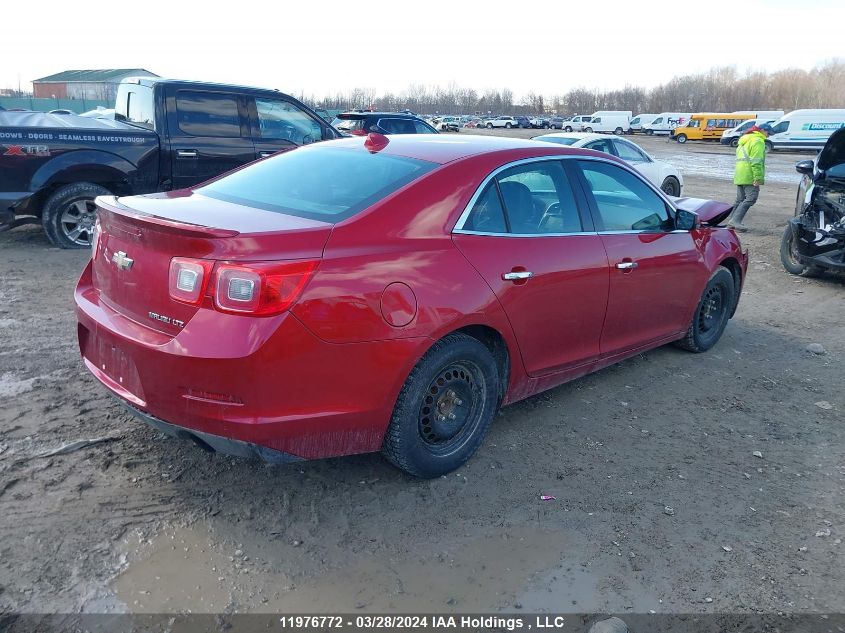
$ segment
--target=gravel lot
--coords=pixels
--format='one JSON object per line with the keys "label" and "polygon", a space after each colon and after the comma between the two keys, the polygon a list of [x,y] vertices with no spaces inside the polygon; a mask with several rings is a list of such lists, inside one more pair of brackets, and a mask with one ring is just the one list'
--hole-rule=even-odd
{"label": "gravel lot", "polygon": [[[696,356],[667,346],[502,410],[480,452],[462,471],[434,481],[409,480],[375,454],[282,467],[208,454],[187,443],[169,440],[129,418],[83,368],[76,347],[72,289],[88,253],[52,249],[39,229],[31,226],[0,235],[0,568],[0,611],[124,612],[510,610],[568,612],[845,612],[842,572],[845,567],[845,439],[841,369],[845,348],[844,278],[809,280],[787,275],[776,255],[783,226],[793,207],[797,177],[791,165],[808,155],[776,154],[769,159],[771,179],[746,221],[753,230],[742,238],[752,251],[749,276],[740,307],[720,343],[708,353]],[[731,149],[712,145],[667,143],[664,138],[634,138],[654,157],[676,161],[684,170],[687,195],[733,200]],[[96,438],[102,442],[64,454],[44,455],[70,442]],[[807,351],[810,343],[821,343],[824,355]],[[556,501],[540,502],[540,494],[556,496]]]}

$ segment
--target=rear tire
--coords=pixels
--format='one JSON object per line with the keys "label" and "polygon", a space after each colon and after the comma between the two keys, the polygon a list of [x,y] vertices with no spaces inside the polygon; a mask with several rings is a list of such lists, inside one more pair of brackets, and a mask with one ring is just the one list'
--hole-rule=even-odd
{"label": "rear tire", "polygon": [[592,133],[593,131],[594,130],[590,127],[588,127],[583,130],[587,133]]}
{"label": "rear tire", "polygon": [[508,121],[505,125],[505,126],[507,129],[511,129],[512,128],[512,124],[509,122]]}
{"label": "rear tire", "polygon": [[661,186],[661,190],[668,195],[676,197],[680,196],[681,192],[681,188],[680,183],[676,177],[672,176],[667,176],[663,182]]}
{"label": "rear tire", "polygon": [[493,130],[493,127],[492,123],[489,123],[486,125],[487,129]]}
{"label": "rear tire", "polygon": [[44,204],[42,212],[42,225],[48,238],[55,246],[65,249],[77,249],[90,248],[91,238],[96,216],[96,208],[94,204],[94,198],[101,195],[111,195],[110,191],[99,185],[86,182],[64,185],[53,193]]}
{"label": "rear tire", "polygon": [[684,337],[676,342],[677,346],[688,351],[698,353],[706,351],[713,347],[721,337],[736,303],[735,286],[733,275],[726,268],[719,266],[711,276],[705,287],[688,329]]}
{"label": "rear tire", "polygon": [[807,266],[798,261],[794,247],[794,236],[790,226],[788,224],[781,241],[780,250],[780,258],[783,266],[786,271],[793,275],[811,278],[820,276],[824,272],[824,268],[817,266]]}
{"label": "rear tire", "polygon": [[388,461],[407,473],[420,478],[438,477],[463,465],[474,453],[483,441],[498,405],[500,390],[498,372],[495,360],[489,349],[477,339],[456,332],[436,342],[411,371],[398,397],[381,451]]}
{"label": "rear tire", "polygon": [[565,132],[571,133],[573,131],[571,126],[566,126],[564,129]]}
{"label": "rear tire", "polygon": [[614,134],[619,136],[623,134],[624,132],[622,128],[621,127],[617,127],[614,131]]}
{"label": "rear tire", "polygon": [[653,135],[653,130],[651,129],[646,129],[644,133],[645,133],[645,135],[649,136]]}

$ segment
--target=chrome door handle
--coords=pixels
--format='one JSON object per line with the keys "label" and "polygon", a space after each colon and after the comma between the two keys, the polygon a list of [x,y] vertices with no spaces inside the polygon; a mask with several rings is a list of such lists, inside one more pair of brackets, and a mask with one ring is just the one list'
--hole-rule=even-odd
{"label": "chrome door handle", "polygon": [[521,271],[517,272],[510,272],[502,274],[502,279],[511,281],[520,280],[524,280],[533,277],[534,273],[526,271]]}
{"label": "chrome door handle", "polygon": [[176,154],[177,158],[197,158],[198,154],[197,150],[177,150]]}
{"label": "chrome door handle", "polygon": [[259,154],[260,157],[263,158],[271,156],[277,152],[274,151],[260,151]]}
{"label": "chrome door handle", "polygon": [[638,267],[638,262],[621,262],[616,264],[616,268],[624,270],[630,270],[634,269]]}

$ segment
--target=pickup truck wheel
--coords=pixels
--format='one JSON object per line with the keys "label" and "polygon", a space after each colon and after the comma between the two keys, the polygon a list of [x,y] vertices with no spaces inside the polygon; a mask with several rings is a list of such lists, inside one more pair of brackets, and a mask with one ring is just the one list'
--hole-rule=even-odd
{"label": "pickup truck wheel", "polygon": [[498,373],[496,363],[489,349],[479,340],[456,332],[436,342],[411,371],[398,396],[382,448],[383,455],[397,467],[414,476],[424,478],[438,477],[463,465],[474,453],[483,441],[497,407],[500,393]]}
{"label": "pickup truck wheel", "polygon": [[787,225],[783,235],[780,247],[780,259],[785,270],[792,275],[807,277],[819,277],[825,270],[818,266],[807,266],[801,263],[797,257],[793,232],[790,225]]}
{"label": "pickup truck wheel", "polygon": [[661,186],[661,190],[668,195],[676,197],[680,196],[680,190],[681,188],[678,179],[673,176],[667,176],[663,182]]}
{"label": "pickup truck wheel", "polygon": [[676,342],[677,346],[688,351],[699,353],[709,350],[718,342],[726,326],[732,310],[736,302],[734,278],[730,271],[720,265],[711,276],[705,287],[700,300],[693,315],[691,323],[684,337]]}
{"label": "pickup truck wheel", "polygon": [[67,249],[76,249],[89,248],[96,216],[95,197],[102,195],[111,195],[110,191],[101,186],[91,183],[83,182],[66,185],[55,191],[45,202],[42,212],[42,225],[49,240],[56,246]]}

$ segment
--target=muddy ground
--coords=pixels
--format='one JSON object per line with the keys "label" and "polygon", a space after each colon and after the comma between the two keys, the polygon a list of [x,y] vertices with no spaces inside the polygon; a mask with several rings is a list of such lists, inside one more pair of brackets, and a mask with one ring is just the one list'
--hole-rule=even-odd
{"label": "muddy ground", "polygon": [[[502,410],[480,452],[461,471],[434,481],[410,480],[375,454],[282,467],[208,454],[189,444],[168,439],[129,418],[82,367],[76,345],[71,291],[88,254],[53,249],[35,227],[0,234],[0,603],[0,612],[175,612],[501,610],[572,612],[832,612],[845,610],[842,571],[845,567],[845,436],[841,363],[845,353],[845,283],[842,278],[804,279],[788,275],[779,264],[777,251],[783,224],[791,214],[797,179],[790,166],[805,155],[777,155],[769,161],[774,175],[747,218],[751,265],[743,299],[721,342],[711,352],[697,356],[667,346]],[[730,151],[711,145],[679,145],[639,137],[647,151],[682,163],[688,195],[732,199]],[[96,437],[100,443],[63,454],[45,455],[67,443]],[[823,356],[806,351],[810,342],[824,345]]]}

